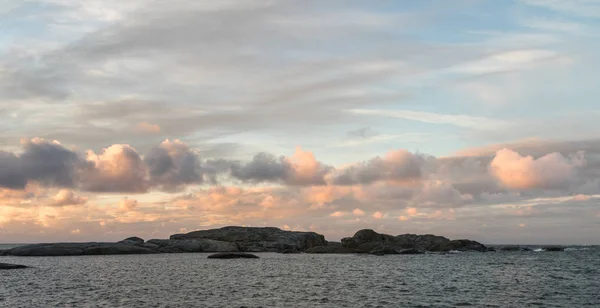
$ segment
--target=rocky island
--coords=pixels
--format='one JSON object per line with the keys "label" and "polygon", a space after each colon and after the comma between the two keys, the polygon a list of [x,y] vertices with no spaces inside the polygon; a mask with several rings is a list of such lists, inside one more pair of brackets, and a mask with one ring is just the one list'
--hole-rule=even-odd
{"label": "rocky island", "polygon": [[241,227],[231,226],[217,229],[194,231],[189,233],[172,235],[169,239],[153,239],[146,241],[137,237],[131,237],[115,243],[99,242],[73,243],[52,243],[25,245],[6,250],[0,251],[0,255],[21,256],[59,256],[92,255],[144,254],[167,253],[223,252],[231,253],[238,252],[325,253],[341,254],[351,253],[381,255],[394,254],[418,254],[430,252],[467,251],[485,252],[489,250],[486,246],[475,241],[463,239],[457,240],[451,240],[443,236],[406,234],[396,236],[378,233],[369,229],[360,230],[351,237],[344,238],[339,242],[327,242],[323,236],[314,232],[307,232],[287,231],[272,227]]}

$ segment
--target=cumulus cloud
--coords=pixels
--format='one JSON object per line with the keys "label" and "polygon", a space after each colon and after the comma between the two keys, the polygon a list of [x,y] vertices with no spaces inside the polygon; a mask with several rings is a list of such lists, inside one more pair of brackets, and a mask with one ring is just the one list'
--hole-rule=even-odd
{"label": "cumulus cloud", "polygon": [[356,216],[364,216],[365,214],[366,213],[362,210],[358,208],[355,209],[351,212]]}
{"label": "cumulus cloud", "polygon": [[339,171],[333,178],[333,184],[340,185],[371,184],[378,181],[385,180],[400,182],[407,182],[421,179],[422,172],[421,167],[426,159],[405,150],[397,150],[386,154],[383,158],[376,157],[368,161],[353,165]]}
{"label": "cumulus cloud", "polygon": [[154,186],[159,186],[167,190],[174,190],[181,186],[186,184],[199,183],[203,183],[203,177],[198,156],[190,149],[188,145],[178,140],[167,140],[161,143],[159,147],[154,148],[145,156],[144,161],[148,168],[150,179],[150,184]]}
{"label": "cumulus cloud", "polygon": [[104,149],[99,154],[88,150],[86,159],[87,165],[79,173],[82,189],[94,192],[143,192],[147,190],[146,175],[146,168],[140,155],[134,148],[128,145],[120,144],[116,144]]}
{"label": "cumulus cloud", "polygon": [[254,156],[252,160],[246,163],[241,163],[233,164],[231,168],[231,175],[235,178],[243,181],[256,183],[267,182],[281,182],[288,185],[297,185],[301,186],[308,185],[325,185],[325,177],[331,168],[317,161],[315,157],[312,153],[304,151],[300,148],[297,148],[293,156],[289,157],[282,156],[278,157],[271,154],[264,153],[260,153]]}
{"label": "cumulus cloud", "polygon": [[64,187],[70,187],[74,185],[74,169],[77,162],[78,158],[76,153],[66,148],[56,141],[50,142],[40,138],[34,138],[32,139],[24,139],[21,143],[23,149],[22,153],[16,154],[8,152],[0,151],[0,186],[10,188],[24,188],[29,181],[36,181],[49,186]]}
{"label": "cumulus cloud", "polygon": [[575,174],[577,168],[585,164],[585,159],[580,155],[571,158],[567,158],[558,153],[551,153],[536,159],[531,156],[522,156],[517,152],[507,149],[502,149],[497,152],[495,157],[490,165],[490,171],[498,180],[503,185],[511,189],[552,189],[565,188],[569,186]]}
{"label": "cumulus cloud", "polygon": [[54,204],[58,206],[75,205],[81,205],[86,203],[88,199],[87,198],[76,195],[73,191],[66,189],[61,189],[54,197]]}

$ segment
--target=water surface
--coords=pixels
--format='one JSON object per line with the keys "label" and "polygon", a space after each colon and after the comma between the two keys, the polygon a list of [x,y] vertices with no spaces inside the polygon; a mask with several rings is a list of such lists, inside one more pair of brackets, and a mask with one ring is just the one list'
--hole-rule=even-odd
{"label": "water surface", "polygon": [[325,255],[260,253],[260,259],[224,260],[208,260],[206,254],[177,254],[53,257],[0,257],[0,262],[29,265],[34,268],[0,272],[0,307],[451,307],[464,306],[487,307],[600,307],[600,249],[593,249],[559,252],[524,252],[464,253],[441,255],[392,255],[380,257],[367,255]]}

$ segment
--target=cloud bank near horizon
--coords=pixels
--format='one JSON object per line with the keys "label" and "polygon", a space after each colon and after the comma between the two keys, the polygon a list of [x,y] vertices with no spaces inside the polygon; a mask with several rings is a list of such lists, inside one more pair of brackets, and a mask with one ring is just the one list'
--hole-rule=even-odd
{"label": "cloud bank near horizon", "polygon": [[[440,157],[400,150],[342,166],[332,166],[318,160],[313,153],[297,148],[292,156],[279,156],[262,152],[245,161],[224,159],[202,158],[202,153],[179,140],[165,140],[143,155],[130,145],[123,144],[111,145],[99,152],[80,152],[54,141],[33,138],[21,142],[21,152],[2,152],[0,180],[0,225],[4,241],[16,238],[26,240],[49,237],[87,238],[108,237],[114,239],[132,232],[142,235],[162,235],[204,227],[230,225],[272,225],[287,229],[318,231],[337,239],[365,227],[394,233],[407,232],[437,232],[458,236],[477,236],[494,241],[510,240],[509,236],[521,229],[537,227],[522,222],[535,218],[547,220],[538,229],[543,229],[547,223],[562,224],[566,222],[561,213],[569,212],[568,220],[576,216],[593,228],[598,222],[597,193],[600,189],[600,140],[591,140],[586,143],[595,145],[581,151],[580,142],[535,144],[518,152],[505,147],[487,155]],[[476,229],[465,230],[458,227],[466,221],[477,222]]]}

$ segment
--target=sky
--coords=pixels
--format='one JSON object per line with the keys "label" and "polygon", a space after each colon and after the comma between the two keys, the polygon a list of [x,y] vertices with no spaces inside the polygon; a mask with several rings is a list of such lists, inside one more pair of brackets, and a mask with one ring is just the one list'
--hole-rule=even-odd
{"label": "sky", "polygon": [[137,0],[0,0],[0,242],[112,241],[135,235],[147,239],[228,225],[273,226],[288,230],[319,232],[331,241],[352,235],[367,227],[386,234],[433,233],[455,239],[468,238],[485,243],[544,244],[600,244],[600,51],[600,0],[439,0],[405,1]]}

